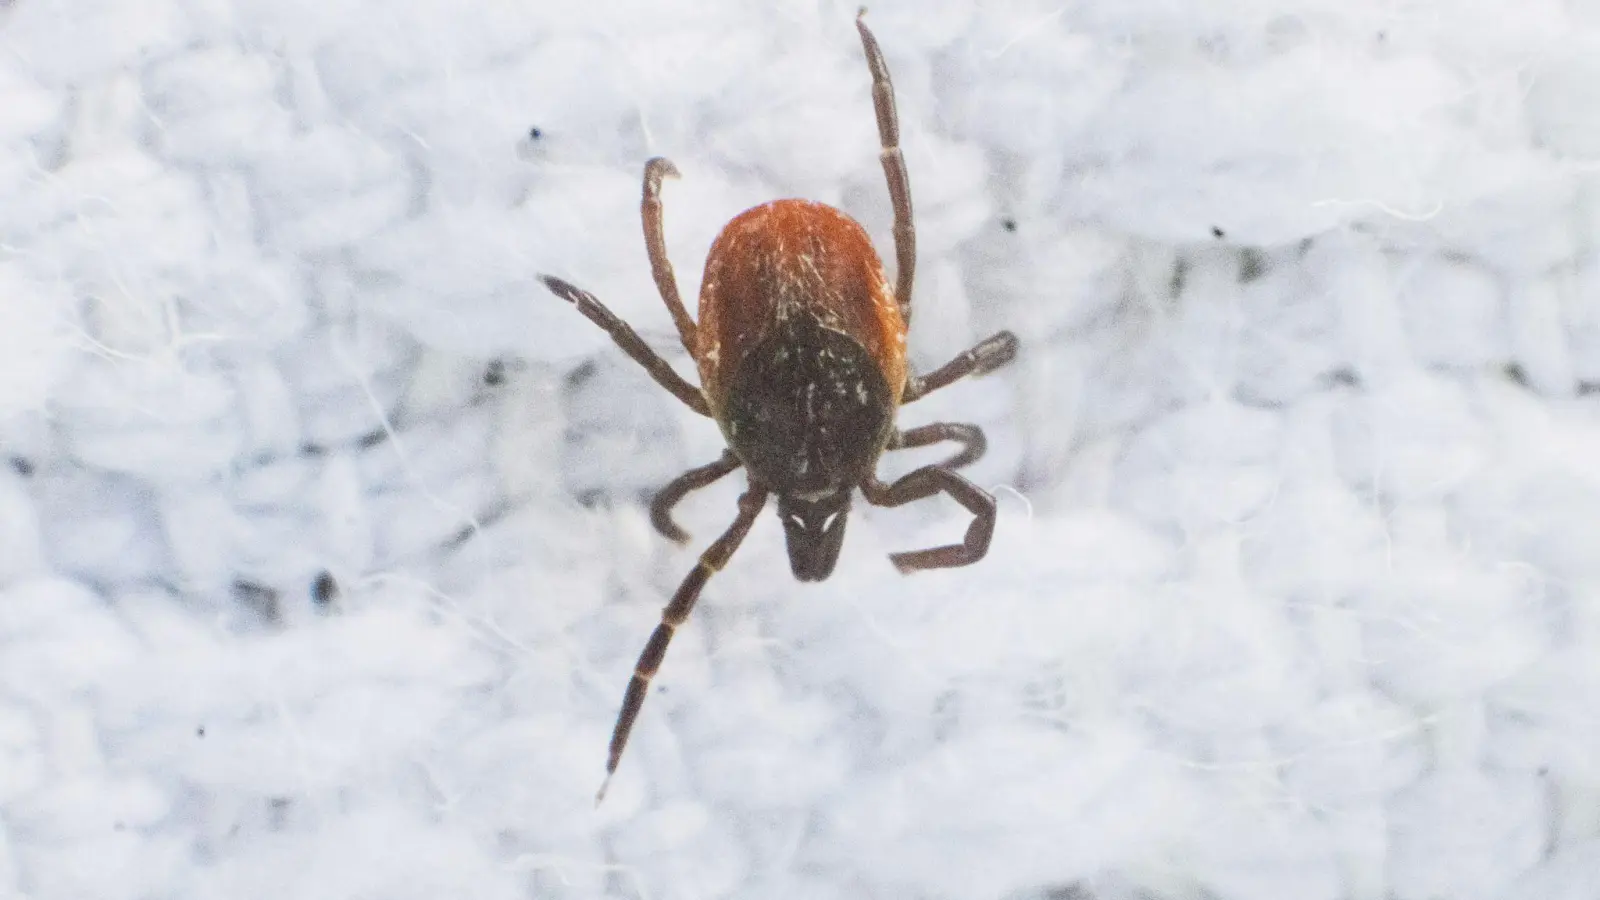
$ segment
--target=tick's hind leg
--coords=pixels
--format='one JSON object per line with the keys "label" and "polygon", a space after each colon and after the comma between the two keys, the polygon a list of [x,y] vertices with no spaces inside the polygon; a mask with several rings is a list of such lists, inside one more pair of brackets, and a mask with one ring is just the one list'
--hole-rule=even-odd
{"label": "tick's hind leg", "polygon": [[661,489],[651,501],[651,522],[657,531],[670,540],[681,545],[687,542],[690,536],[672,520],[672,510],[688,493],[708,486],[738,468],[741,464],[737,456],[726,449],[718,460],[683,473]]}
{"label": "tick's hind leg", "polygon": [[925,376],[908,378],[901,402],[909,403],[967,376],[987,374],[1011,361],[1017,353],[1019,341],[1011,331],[1002,331],[986,339],[933,372]]}
{"label": "tick's hind leg", "polygon": [[696,566],[683,581],[662,613],[661,619],[638,659],[613,730],[606,767],[606,777],[596,797],[597,804],[603,799],[606,788],[619,763],[632,728],[643,705],[650,682],[659,669],[675,630],[685,622],[709,578],[724,566],[745,537],[766,501],[767,490],[753,485],[740,497],[738,514],[732,524],[702,555]]}
{"label": "tick's hind leg", "polygon": [[862,493],[870,504],[883,507],[896,507],[940,493],[948,494],[973,515],[962,542],[934,548],[889,554],[891,561],[902,574],[929,569],[959,567],[977,562],[986,555],[996,522],[996,502],[992,496],[949,469],[938,466],[927,466],[916,470],[888,485],[871,476],[861,484]]}
{"label": "tick's hind leg", "polygon": [[588,319],[606,331],[617,345],[648,372],[655,381],[695,411],[703,415],[710,415],[709,408],[701,391],[682,378],[667,362],[654,352],[632,328],[608,309],[590,293],[553,276],[539,275],[540,279],[554,294],[572,304]]}
{"label": "tick's hind leg", "polygon": [[674,271],[668,258],[665,244],[660,195],[663,178],[679,178],[679,172],[670,161],[657,156],[647,161],[644,171],[641,205],[641,216],[647,252],[654,280],[659,292],[673,319],[683,345],[693,359],[697,352],[696,325],[690,318],[677,288]]}
{"label": "tick's hind leg", "polygon": [[887,449],[909,449],[927,446],[944,441],[953,441],[962,445],[962,450],[938,465],[943,468],[958,469],[979,460],[986,451],[986,438],[981,429],[974,425],[962,423],[936,423],[896,432],[887,444]]}

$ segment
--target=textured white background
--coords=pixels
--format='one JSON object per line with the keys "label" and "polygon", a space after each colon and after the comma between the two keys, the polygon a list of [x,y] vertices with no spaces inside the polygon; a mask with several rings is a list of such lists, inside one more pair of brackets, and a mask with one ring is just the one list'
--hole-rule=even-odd
{"label": "textured white background", "polygon": [[1003,326],[1026,345],[1014,367],[907,408],[901,421],[969,420],[988,428],[992,450],[971,476],[998,493],[1002,519],[990,558],[969,569],[899,578],[883,554],[951,540],[966,524],[953,502],[858,512],[832,581],[794,585],[770,512],[679,635],[605,806],[592,808],[611,721],[634,656],[693,553],[731,518],[739,477],[690,499],[682,514],[698,544],[678,550],[649,531],[641,501],[675,473],[720,451],[716,430],[652,386],[598,331],[532,280],[546,270],[592,289],[670,354],[673,332],[649,280],[636,216],[639,169],[649,155],[671,156],[686,176],[666,189],[668,241],[687,297],[719,224],[750,204],[793,194],[842,205],[889,246],[865,68],[846,3],[371,0],[5,0],[0,3],[0,841],[0,895],[44,898],[950,898],[979,900],[1589,898],[1600,895],[1600,40],[1596,0],[1117,0],[879,3],[870,16],[896,78],[921,241],[914,360],[925,369]]}

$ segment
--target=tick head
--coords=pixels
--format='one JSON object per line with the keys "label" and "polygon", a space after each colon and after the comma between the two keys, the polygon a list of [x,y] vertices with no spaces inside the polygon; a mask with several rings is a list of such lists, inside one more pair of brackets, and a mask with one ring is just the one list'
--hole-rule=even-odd
{"label": "tick head", "polygon": [[792,573],[799,581],[822,581],[830,576],[834,568],[843,542],[851,492],[847,489],[817,498],[804,498],[794,495],[779,495],[778,512],[783,524]]}

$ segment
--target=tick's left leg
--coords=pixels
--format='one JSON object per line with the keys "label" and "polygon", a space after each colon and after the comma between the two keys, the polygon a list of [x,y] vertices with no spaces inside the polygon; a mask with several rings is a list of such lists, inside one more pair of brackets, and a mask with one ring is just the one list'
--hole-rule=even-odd
{"label": "tick's left leg", "polygon": [[683,379],[667,361],[654,352],[628,324],[613,313],[592,294],[556,277],[544,275],[538,277],[552,293],[575,306],[581,314],[608,333],[616,344],[631,358],[645,369],[656,382],[696,412],[710,417],[710,409],[701,390]]}
{"label": "tick's left leg", "polygon": [[740,499],[738,514],[728,528],[702,555],[696,566],[683,581],[661,614],[661,619],[637,661],[612,733],[606,765],[606,775],[596,798],[597,805],[603,798],[607,787],[618,766],[632,729],[645,701],[650,683],[660,667],[676,629],[684,624],[708,580],[726,564],[745,537],[767,498],[767,490],[753,484]]}
{"label": "tick's left leg", "polygon": [[677,168],[668,159],[657,157],[647,161],[644,172],[641,205],[641,219],[649,261],[658,290],[673,319],[682,343],[691,356],[698,358],[696,324],[690,318],[677,288],[674,270],[668,258],[664,237],[662,205],[660,195],[663,179],[680,177]]}

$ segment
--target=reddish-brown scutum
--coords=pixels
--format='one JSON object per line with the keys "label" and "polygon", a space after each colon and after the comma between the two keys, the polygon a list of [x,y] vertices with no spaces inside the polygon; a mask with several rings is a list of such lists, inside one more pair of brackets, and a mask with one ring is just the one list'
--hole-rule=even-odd
{"label": "reddish-brown scutum", "polygon": [[714,415],[721,416],[729,378],[740,357],[780,318],[794,314],[809,314],[860,343],[878,363],[898,405],[906,375],[906,328],[881,261],[864,229],[845,213],[824,204],[800,199],[784,199],[757,206],[738,215],[725,226],[708,254],[700,297],[697,358],[701,382]]}

